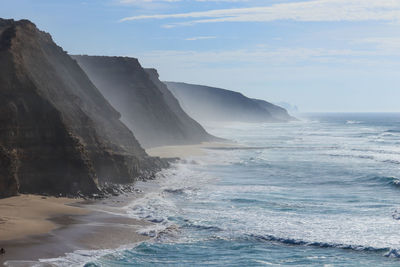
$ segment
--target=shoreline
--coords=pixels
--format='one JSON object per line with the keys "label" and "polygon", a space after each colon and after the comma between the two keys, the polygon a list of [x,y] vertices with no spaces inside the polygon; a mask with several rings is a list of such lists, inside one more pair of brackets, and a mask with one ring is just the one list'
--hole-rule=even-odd
{"label": "shoreline", "polygon": [[[67,253],[79,250],[91,250],[114,249],[126,245],[132,245],[150,239],[150,237],[139,234],[138,230],[153,225],[149,222],[126,217],[118,211],[118,205],[129,200],[112,199],[97,200],[90,204],[84,203],[84,199],[76,199],[48,197],[33,195],[22,195],[15,197],[0,199],[0,218],[3,222],[8,219],[8,223],[0,223],[0,248],[5,248],[5,254],[0,255],[0,267],[7,263],[11,266],[24,262],[23,266],[30,266],[40,259],[63,257]],[[105,205],[106,209],[101,210],[93,208],[92,205]],[[109,213],[113,209],[119,212],[113,214]],[[36,209],[35,205],[42,206]],[[6,213],[14,216],[5,216]]]}
{"label": "shoreline", "polygon": [[[2,266],[6,260],[36,260],[35,254],[39,256],[44,255],[40,250],[40,246],[46,242],[45,240],[51,237],[51,233],[56,230],[66,226],[70,220],[62,220],[59,218],[71,218],[75,216],[83,216],[89,214],[89,210],[74,205],[83,199],[61,198],[36,195],[20,194],[22,195],[0,199],[0,247],[5,249],[5,253],[0,256],[0,263]],[[54,251],[57,249],[49,249],[49,251]]]}
{"label": "shoreline", "polygon": [[[6,253],[0,256],[0,267],[6,262],[11,263],[15,262],[36,263],[40,259],[62,257],[67,253],[79,250],[92,250],[115,249],[125,245],[134,245],[152,238],[138,233],[138,231],[155,224],[147,221],[127,217],[120,208],[138,198],[140,194],[132,194],[91,201],[87,201],[83,199],[61,198],[36,195],[23,195],[0,199],[0,248],[4,248]],[[164,146],[147,149],[146,152],[151,156],[156,156],[166,158],[179,158],[183,159],[194,156],[203,156],[207,154],[207,149],[241,147],[237,144],[231,143],[206,142],[201,144],[191,145]]]}

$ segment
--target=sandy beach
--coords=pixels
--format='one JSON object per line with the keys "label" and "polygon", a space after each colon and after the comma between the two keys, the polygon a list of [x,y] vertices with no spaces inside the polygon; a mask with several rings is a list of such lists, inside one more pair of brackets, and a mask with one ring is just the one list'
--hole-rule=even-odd
{"label": "sandy beach", "polygon": [[72,206],[70,205],[77,203],[81,199],[58,198],[33,195],[21,195],[14,197],[0,199],[0,242],[3,241],[22,238],[31,235],[35,235],[47,233],[57,228],[57,224],[48,219],[63,215],[83,215],[88,213],[88,210],[80,207]]}
{"label": "sandy beach", "polygon": [[[34,195],[22,195],[15,197],[0,199],[0,247],[5,249],[6,253],[0,256],[0,267],[6,262],[10,266],[21,266],[15,263],[22,261],[35,261],[42,258],[52,258],[62,256],[66,253],[79,249],[99,249],[114,248],[143,241],[150,237],[139,234],[137,231],[152,224],[147,222],[109,213],[93,208],[91,203],[82,204],[83,199],[77,199],[46,197]],[[108,209],[117,208],[113,203],[117,200],[101,200]],[[123,205],[122,201],[118,199],[118,205]],[[95,206],[100,201],[94,201]]]}
{"label": "sandy beach", "polygon": [[[61,198],[33,195],[21,195],[0,200],[0,247],[5,249],[6,253],[0,256],[0,265],[7,261],[11,267],[14,260],[19,260],[33,261],[42,258],[58,257],[78,249],[97,249],[116,248],[122,245],[132,244],[146,240],[148,236],[140,235],[137,231],[152,224],[148,222],[129,218],[127,218],[118,208],[129,202],[136,196],[125,197],[121,196],[108,199],[87,202],[82,199]],[[169,146],[157,147],[146,150],[149,155],[167,158],[179,158],[184,159],[188,157],[205,155],[208,149],[238,147],[238,144],[208,142],[196,145]],[[122,215],[114,215],[120,213]]]}

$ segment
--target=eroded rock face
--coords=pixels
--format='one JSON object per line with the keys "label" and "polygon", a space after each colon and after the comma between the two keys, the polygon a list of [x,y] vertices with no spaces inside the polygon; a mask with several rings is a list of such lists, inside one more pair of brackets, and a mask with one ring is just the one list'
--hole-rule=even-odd
{"label": "eroded rock face", "polygon": [[183,111],[175,97],[169,92],[165,85],[158,80],[158,73],[154,70],[144,70],[136,58],[124,57],[83,56],[72,56],[79,64],[99,90],[122,115],[122,120],[134,133],[141,145],[147,148],[156,146],[200,143],[205,141],[218,140],[206,132],[203,127],[191,118]]}
{"label": "eroded rock face", "polygon": [[[166,164],[162,160],[147,156],[129,129],[119,120],[120,115],[101,94],[74,60],[69,57],[66,52],[55,44],[49,34],[38,30],[34,24],[26,20],[17,21],[0,19],[0,147],[2,147],[1,157],[14,158],[18,166],[4,162],[0,165],[0,196],[12,195],[17,191],[23,193],[36,193],[64,195],[92,194],[99,193],[101,187],[107,183],[130,183],[143,176],[149,176]],[[13,178],[16,186],[12,185]]]}
{"label": "eroded rock face", "polygon": [[15,151],[7,151],[4,147],[0,145],[0,198],[7,197],[14,195],[18,193],[18,178],[17,174],[18,168],[18,160]]}
{"label": "eroded rock face", "polygon": [[183,83],[175,82],[164,82],[168,88],[180,102],[183,108],[188,114],[201,123],[206,124],[213,122],[230,122],[234,121],[239,122],[286,122],[297,119],[290,116],[285,109],[263,100],[251,99],[240,93],[224,89],[206,86]]}

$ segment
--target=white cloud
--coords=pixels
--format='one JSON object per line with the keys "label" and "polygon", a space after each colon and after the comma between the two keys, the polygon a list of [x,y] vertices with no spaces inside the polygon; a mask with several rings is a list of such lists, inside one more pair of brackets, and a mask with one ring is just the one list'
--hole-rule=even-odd
{"label": "white cloud", "polygon": [[194,0],[197,2],[249,2],[249,0]]}
{"label": "white cloud", "polygon": [[372,38],[366,38],[354,41],[353,43],[360,44],[372,44],[376,46],[380,49],[382,50],[386,50],[387,52],[391,51],[395,52],[400,51],[400,38],[398,37],[376,37]]}
{"label": "white cloud", "polygon": [[[118,0],[118,3],[127,5],[131,4],[132,5],[138,5],[147,3],[166,2],[177,2],[186,1],[184,0]],[[198,2],[247,2],[250,0],[185,0],[189,2],[191,1]]]}
{"label": "white cloud", "polygon": [[224,64],[227,66],[238,66],[242,64],[250,66],[265,66],[263,65],[285,66],[302,63],[342,63],[340,62],[350,63],[369,62],[377,56],[377,60],[382,60],[379,56],[400,56],[400,51],[395,54],[390,54],[380,50],[364,50],[342,49],[308,48],[280,48],[274,49],[267,46],[262,48],[252,49],[222,50],[223,51],[186,51],[170,50],[152,51],[141,55],[140,57],[155,64],[159,61],[172,62],[179,62],[179,65],[187,67],[196,67],[201,65],[208,66],[212,66],[218,64]]}
{"label": "white cloud", "polygon": [[188,41],[204,40],[210,39],[214,39],[217,37],[215,36],[199,36],[195,37],[192,37],[184,39]]}
{"label": "white cloud", "polygon": [[385,21],[400,21],[400,0],[313,0],[307,1],[275,4],[268,6],[259,7],[241,8],[211,10],[207,11],[169,14],[141,15],[123,18],[121,21],[126,21],[150,19],[177,19],[186,21],[169,24],[169,27],[180,25],[191,25],[201,23],[232,22],[265,22],[277,20],[290,20],[310,22],[317,21],[366,21],[370,20]]}
{"label": "white cloud", "polygon": [[124,4],[133,4],[133,5],[146,3],[157,2],[178,2],[182,0],[119,0],[119,3]]}
{"label": "white cloud", "polygon": [[[396,72],[400,66],[400,50],[392,54],[380,49],[356,49],[302,48],[287,47],[277,48],[266,46],[253,49],[241,49],[206,51],[190,51],[166,50],[150,51],[134,55],[139,57],[144,66],[158,68],[162,80],[177,81],[214,86],[242,92],[249,96],[271,100],[283,99],[306,107],[310,110],[317,111],[332,109],[333,110],[341,110],[340,104],[346,109],[346,103],[360,103],[359,111],[372,110],[373,106],[377,110],[384,111],[399,110],[392,96],[397,94],[396,86],[399,80]],[[359,96],[369,96],[361,102]],[[349,105],[353,109],[348,111],[356,110],[354,105]],[[347,96],[344,100],[339,98],[343,95]],[[382,97],[383,93],[387,94],[387,98]],[[390,108],[385,106],[390,102]],[[366,103],[369,97],[370,102]]]}

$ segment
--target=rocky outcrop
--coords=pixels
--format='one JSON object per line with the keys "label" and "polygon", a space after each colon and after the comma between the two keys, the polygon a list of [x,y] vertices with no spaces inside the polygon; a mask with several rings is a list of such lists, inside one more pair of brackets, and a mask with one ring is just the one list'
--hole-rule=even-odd
{"label": "rocky outcrop", "polygon": [[174,82],[164,82],[168,88],[180,102],[184,110],[193,118],[203,124],[211,122],[229,122],[233,121],[240,122],[286,122],[297,119],[290,116],[285,109],[263,100],[259,100],[251,99],[240,93],[223,89],[206,86]]}
{"label": "rocky outcrop", "polygon": [[133,58],[125,57],[83,56],[72,56],[79,64],[99,90],[122,115],[122,120],[134,133],[141,145],[146,148],[167,145],[190,144],[199,143],[218,139],[208,134],[201,125],[188,116],[182,109],[174,96],[169,91],[164,84],[159,81],[157,72],[154,69],[144,70],[137,59]]}
{"label": "rocky outcrop", "polygon": [[17,157],[15,151],[7,151],[4,147],[0,145],[0,198],[7,197],[18,194],[18,178],[17,174],[18,168],[18,162]]}
{"label": "rocky outcrop", "polygon": [[297,119],[289,115],[287,110],[284,108],[266,101],[265,100],[255,99],[251,99],[255,102],[263,109],[270,113],[272,117],[278,121],[293,121],[297,120]]}
{"label": "rocky outcrop", "polygon": [[159,159],[149,157],[141,147],[129,129],[119,120],[120,115],[101,94],[74,60],[64,51],[54,43],[50,35],[37,29],[34,24],[26,20],[17,21],[0,19],[0,156],[2,160],[0,166],[0,196],[12,195],[17,192],[65,195],[90,195],[99,193],[108,183],[130,183],[141,177],[153,175],[159,168],[167,165]]}

